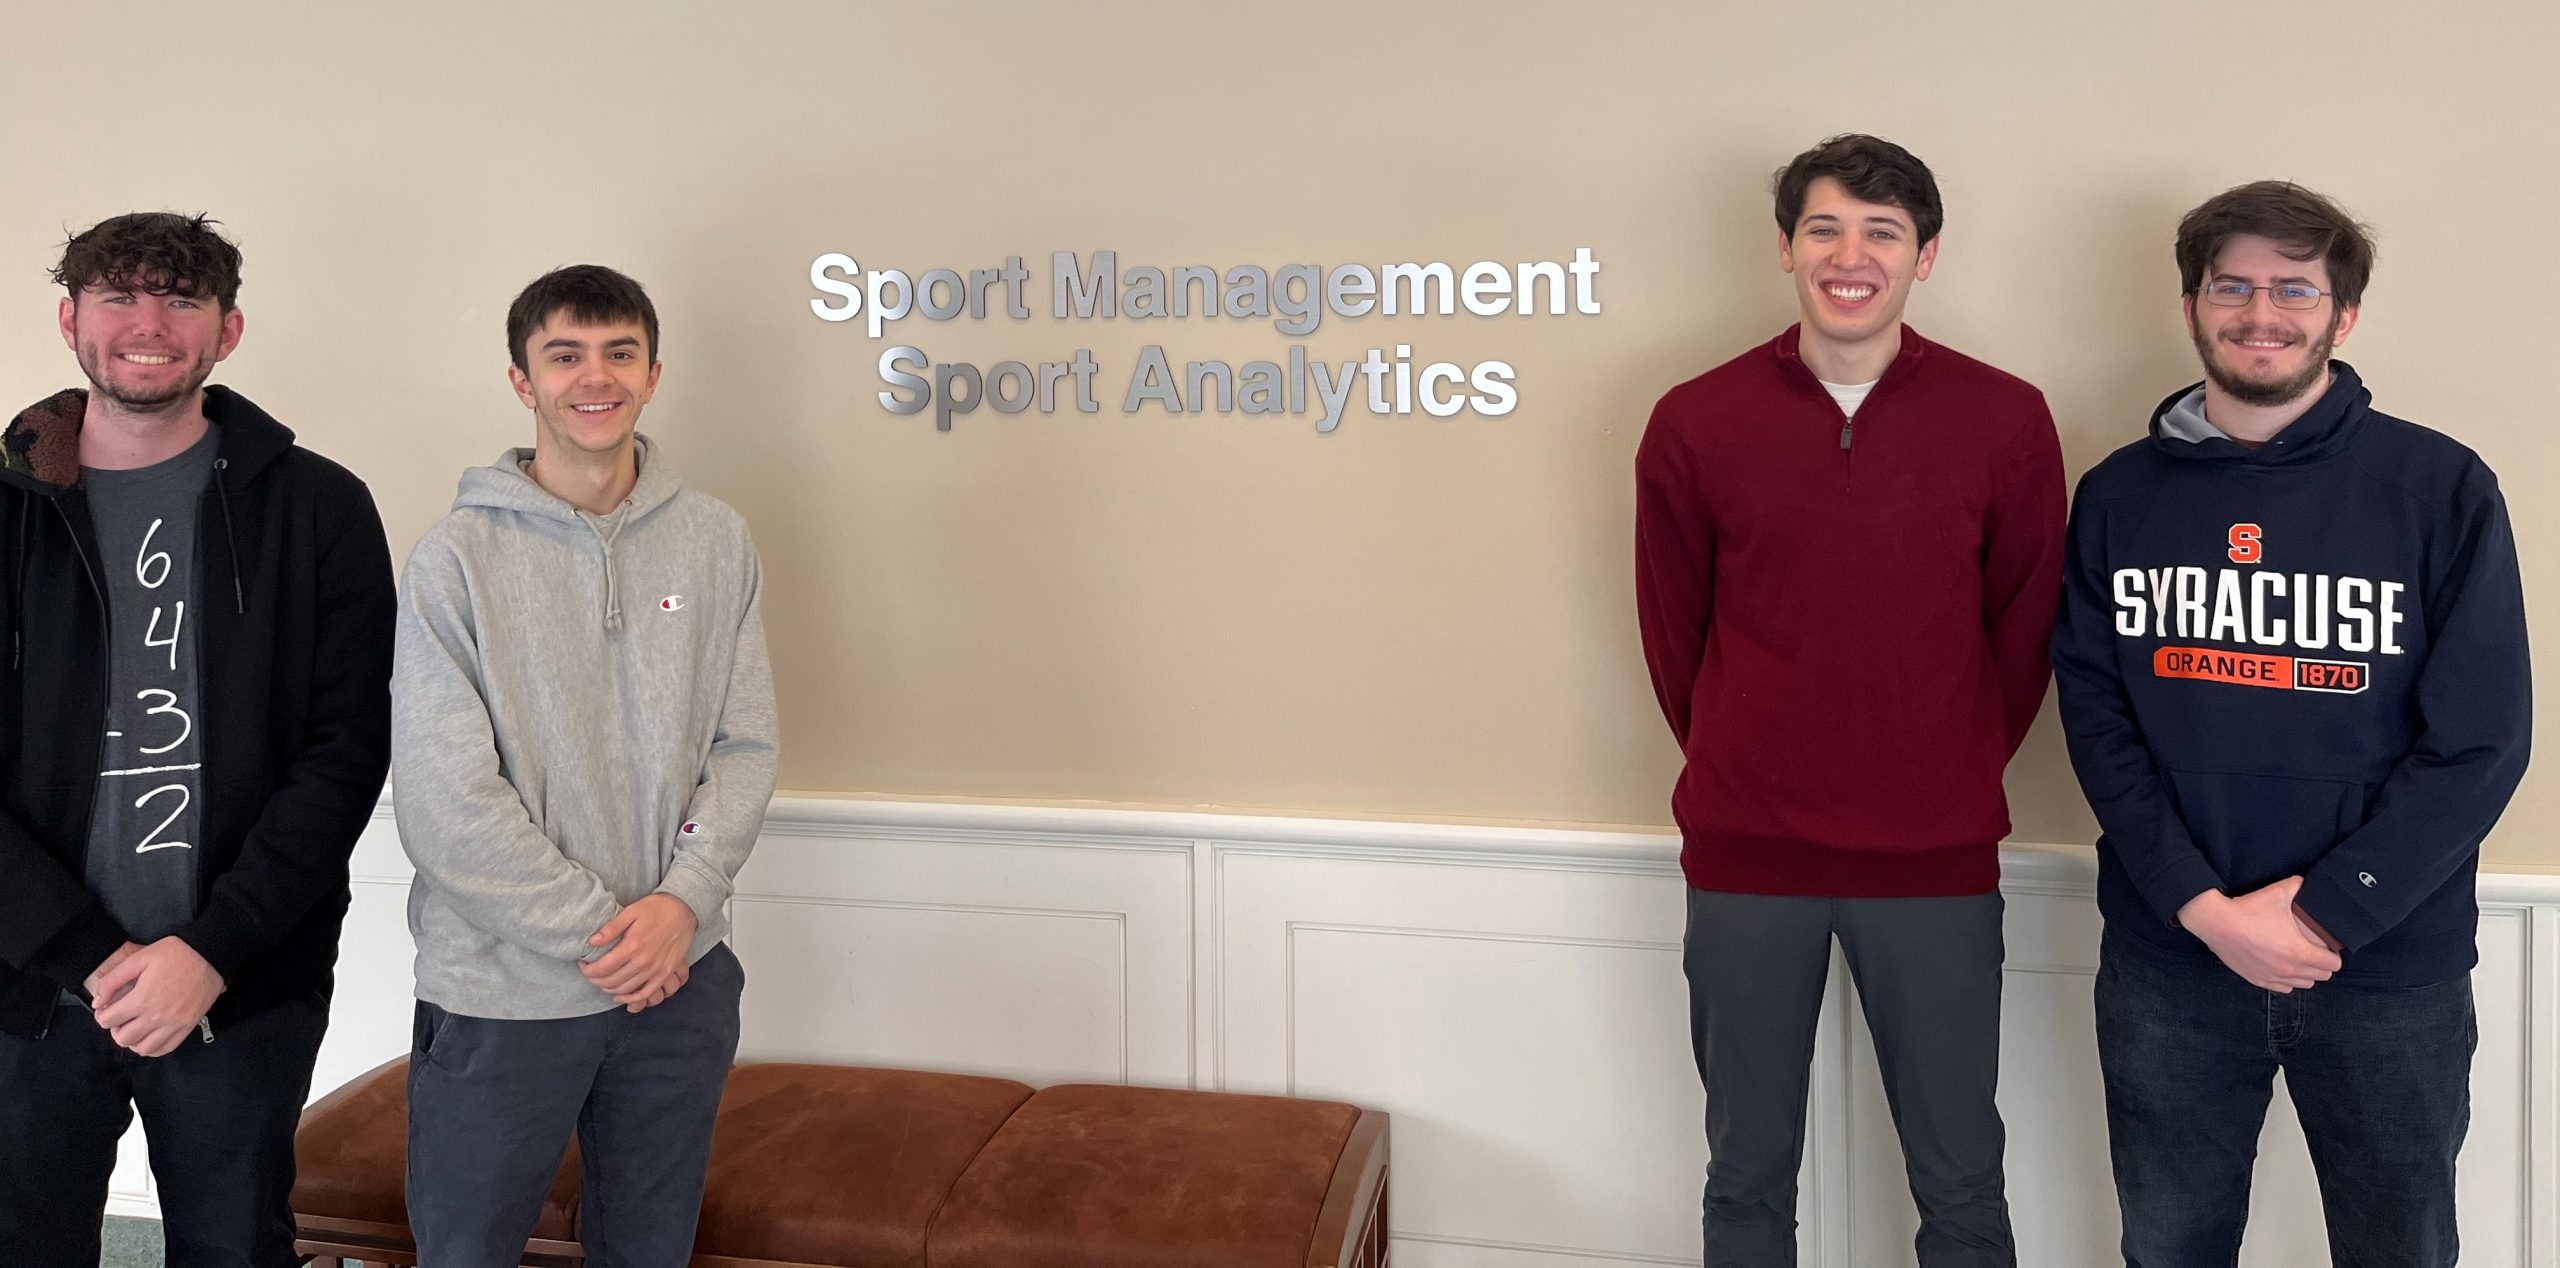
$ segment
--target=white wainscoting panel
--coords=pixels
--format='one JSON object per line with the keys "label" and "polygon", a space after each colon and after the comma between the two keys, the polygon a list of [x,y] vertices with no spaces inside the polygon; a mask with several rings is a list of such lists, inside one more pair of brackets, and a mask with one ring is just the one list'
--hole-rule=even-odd
{"label": "white wainscoting panel", "polygon": [[1036,1082],[1095,1081],[1192,1086],[1192,850],[1183,842],[916,831],[814,835],[769,831],[739,880],[732,911],[735,946],[751,975],[741,1054],[748,1058],[835,1061],[1003,1074]]}
{"label": "white wainscoting panel", "polygon": [[1662,1185],[1626,1185],[1628,1174],[1700,1174],[1702,1102],[1689,1056],[1679,949],[1684,909],[1678,884],[1654,863],[1571,869],[1432,857],[1361,857],[1218,845],[1222,1076],[1228,1089],[1348,1098],[1394,1114],[1395,1230],[1399,1242],[1502,1251],[1527,1264],[1680,1263],[1695,1259],[1696,1195]]}
{"label": "white wainscoting panel", "polygon": [[[1680,953],[1684,907],[1673,839],[1660,835],[1209,814],[782,797],[732,903],[733,940],[749,972],[743,1045],[747,1058],[832,1061],[1349,1099],[1393,1113],[1394,1253],[1402,1268],[1609,1268],[1696,1264],[1703,1105],[1690,1060]],[[2024,845],[2004,852],[2007,951],[2002,1072],[2012,1206],[2024,1263],[2061,1268],[2114,1264],[2117,1230],[2090,1013],[2099,926],[2088,851]],[[2460,1178],[2466,1265],[2560,1267],[2560,874],[2484,874],[2473,1122]],[[1915,1220],[1854,992],[1836,964],[1817,1049],[1799,1213],[1805,1264],[1826,1268],[1910,1265]],[[404,906],[410,875],[386,807],[359,845],[332,1027],[315,1075],[314,1097],[408,1049],[412,953]],[[2308,1268],[2328,1262],[2299,1129],[2280,1090],[2262,1142],[2246,1268]],[[119,1161],[110,1209],[148,1217],[154,1203],[138,1128]]]}

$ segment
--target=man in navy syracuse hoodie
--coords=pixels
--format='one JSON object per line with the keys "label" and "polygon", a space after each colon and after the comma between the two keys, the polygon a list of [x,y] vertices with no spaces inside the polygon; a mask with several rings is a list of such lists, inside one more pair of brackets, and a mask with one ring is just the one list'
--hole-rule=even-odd
{"label": "man in navy syracuse hoodie", "polygon": [[1809,1066],[1833,940],[1840,941],[1871,1030],[1921,1221],[1916,1250],[1924,1268],[2015,1264],[2002,1167],[2004,1132],[1995,1102],[2002,947],[1997,844],[2009,829],[2001,776],[2044,696],[2063,527],[2063,474],[2054,422],[2032,385],[1924,339],[1899,320],[1910,290],[1934,265],[1942,210],[1930,170],[1897,145],[1852,134],[1797,156],[1776,181],[1780,265],[1795,277],[1802,323],[1662,397],[1637,454],[1637,589],[1644,648],[1659,702],[1687,761],[1672,799],[1689,889],[1685,962],[1711,1154],[1703,1216],[1706,1265],[1791,1265]]}
{"label": "man in navy syracuse hoodie", "polygon": [[2329,355],[2352,332],[2374,254],[2366,232],[2325,197],[2278,181],[2223,192],[2186,216],[2176,242],[2188,326],[2208,377],[2160,404],[2146,439],[2116,452],[2083,478],[2072,517],[2066,596],[2053,647],[2061,709],[2077,774],[2101,824],[2099,900],[2107,922],[2094,1001],[2127,1263],[2141,1267],[2232,1263],[2241,1238],[2253,1161],[2276,1070],[2283,1069],[2319,1177],[2333,1255],[2340,1264],[2453,1265],[2456,1253],[2454,1166],[2468,1120],[2478,850],[2526,768],[2531,688],[2515,543],[2494,475],[2476,454],[2445,436],[2375,410],[2356,371]]}

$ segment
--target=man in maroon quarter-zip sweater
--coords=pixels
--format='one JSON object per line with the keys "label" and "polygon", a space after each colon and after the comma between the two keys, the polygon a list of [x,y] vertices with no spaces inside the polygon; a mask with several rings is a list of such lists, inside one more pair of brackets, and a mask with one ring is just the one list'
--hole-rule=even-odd
{"label": "man in maroon quarter-zip sweater", "polygon": [[2002,944],[1997,845],[2009,828],[2001,775],[2041,704],[2059,588],[2065,489],[2055,428],[2039,391],[2023,381],[1922,338],[1900,321],[1909,291],[1935,264],[1942,208],[1932,173],[1903,148],[1851,134],[1797,156],[1776,180],[1781,267],[1795,278],[1803,320],[1771,341],[1671,390],[1656,406],[1638,454],[1637,591],[1645,654],[1658,700],[1687,760],[1672,800],[1689,890],[1685,960],[1711,1156],[1703,1203],[1706,1265],[1791,1265],[1808,1070],[1833,937],[1839,939],[1870,1027],[1922,1224],[1915,1245],[1923,1268],[2016,1263],[2004,1193],[2002,1126],[1995,1103]]}

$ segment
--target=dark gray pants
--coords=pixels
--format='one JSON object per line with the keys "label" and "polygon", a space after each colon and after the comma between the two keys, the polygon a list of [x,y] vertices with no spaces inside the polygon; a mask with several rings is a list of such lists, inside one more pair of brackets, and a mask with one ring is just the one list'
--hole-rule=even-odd
{"label": "dark gray pants", "polygon": [[1811,1060],[1834,936],[1838,937],[1868,1024],[1921,1225],[1915,1244],[1922,1268],[2011,1268],[2016,1262],[2004,1190],[2004,1129],[1995,1103],[2002,960],[2002,897],[1838,899],[1690,892],[1684,964],[1690,988],[1693,1047],[1706,1091],[1710,1155],[1703,1220],[1706,1268],[1761,1268],[1796,1265],[1795,1216]]}
{"label": "dark gray pants", "polygon": [[738,1045],[743,969],[724,943],[693,964],[689,982],[662,1004],[633,1015],[619,1007],[588,1016],[554,1020],[497,1020],[458,1015],[420,1001],[409,1075],[410,1118],[407,1199],[412,1230],[425,1268],[493,1268],[517,1264],[573,1129],[581,1143],[584,1170],[579,1232],[591,1268],[682,1268],[690,1259],[719,1100]]}

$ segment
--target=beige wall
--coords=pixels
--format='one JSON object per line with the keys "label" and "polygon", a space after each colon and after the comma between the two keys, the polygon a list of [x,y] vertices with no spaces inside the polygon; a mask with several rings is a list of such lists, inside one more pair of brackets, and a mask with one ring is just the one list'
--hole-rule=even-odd
{"label": "beige wall", "polygon": [[[455,473],[529,434],[501,375],[504,303],[535,272],[578,259],[616,264],[649,283],[667,320],[666,381],[647,422],[691,481],[741,506],[761,541],[787,732],[784,784],[798,789],[1562,821],[1661,824],[1676,758],[1647,692],[1630,607],[1628,462],[1653,397],[1792,319],[1764,197],[1767,171],[1822,134],[1860,128],[1897,138],[1934,164],[1950,205],[1941,265],[1910,310],[1918,327],[2040,383],[2055,407],[2074,472],[2135,435],[2151,402],[2196,374],[2177,321],[2168,234],[2185,206],[2242,179],[2287,176],[2336,194],[2381,230],[2382,260],[2348,355],[2388,409],[2462,437],[2499,469],[2513,503],[2545,666],[2560,666],[2550,334],[2560,101],[2545,73],[2560,11],[2540,0],[2442,6],[2143,4],[2084,19],[2065,6],[1388,4],[980,6],[959,12],[807,2],[782,6],[572,5],[12,7],[0,60],[0,391],[27,400],[71,380],[42,272],[64,230],[134,206],[212,210],[246,250],[248,337],[224,376],[372,482],[400,552],[444,509]],[[878,343],[809,315],[808,261],[826,250],[909,271],[1104,248],[1156,265],[1563,258],[1584,245],[1600,257],[1601,317],[1327,321],[1309,355],[1340,360],[1403,340],[1423,357],[1514,362],[1521,406],[1506,420],[1351,417],[1329,437],[1301,418],[976,415],[947,435],[876,405]],[[1257,323],[1062,324],[1035,320],[906,328],[937,359],[1043,359],[1092,346],[1113,393],[1141,343],[1237,362],[1284,353],[1288,340]],[[2092,833],[2048,717],[2011,774],[2020,839],[2084,842]],[[2560,864],[2560,795],[2537,775],[2489,846],[2497,861]]]}

